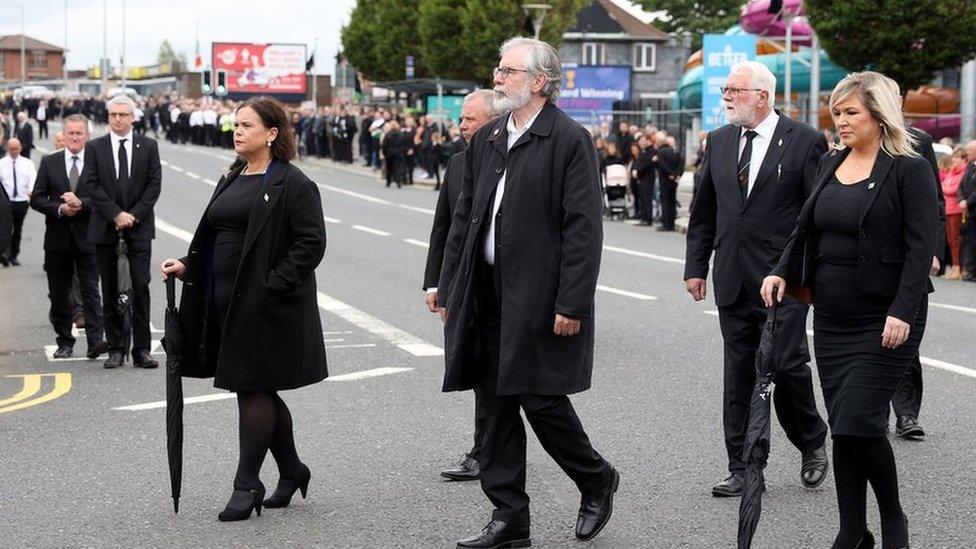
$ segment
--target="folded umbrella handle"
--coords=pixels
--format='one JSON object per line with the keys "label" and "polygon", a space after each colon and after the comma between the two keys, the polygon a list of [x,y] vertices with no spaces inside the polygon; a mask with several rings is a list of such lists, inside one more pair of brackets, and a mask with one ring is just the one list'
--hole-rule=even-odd
{"label": "folded umbrella handle", "polygon": [[175,286],[176,276],[171,276],[165,281],[166,291],[167,307],[171,310],[175,310],[176,306],[175,293]]}

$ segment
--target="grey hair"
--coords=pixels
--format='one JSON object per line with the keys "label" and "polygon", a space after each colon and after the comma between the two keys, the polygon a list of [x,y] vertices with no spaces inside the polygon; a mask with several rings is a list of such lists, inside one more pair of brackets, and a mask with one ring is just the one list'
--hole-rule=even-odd
{"label": "grey hair", "polygon": [[546,97],[547,103],[555,103],[559,95],[562,73],[561,62],[555,49],[549,43],[525,37],[517,36],[505,41],[499,49],[499,54],[503,55],[512,48],[523,46],[528,46],[528,54],[526,60],[526,68],[528,74],[545,76],[546,82],[541,93]]}
{"label": "grey hair", "polygon": [[108,102],[108,106],[115,105],[127,105],[132,113],[135,111],[136,105],[134,101],[129,97],[123,94],[112,97]]}
{"label": "grey hair", "polygon": [[837,84],[830,96],[829,105],[831,112],[838,104],[851,97],[857,97],[881,128],[881,147],[888,155],[916,157],[921,155],[913,148],[919,141],[906,130],[899,87],[894,80],[880,73],[872,71],[864,71],[849,74]]}
{"label": "grey hair", "polygon": [[481,98],[487,110],[487,114],[489,119],[499,116],[501,113],[496,106],[495,100],[497,95],[493,90],[487,89],[480,89],[472,92],[465,96],[463,102],[466,103],[471,100]]}
{"label": "grey hair", "polygon": [[63,125],[67,125],[68,122],[80,122],[84,124],[86,134],[90,133],[89,132],[89,122],[88,118],[78,112],[73,114],[69,115],[63,119]]}
{"label": "grey hair", "polygon": [[748,72],[752,80],[752,86],[757,89],[768,92],[767,104],[771,108],[774,106],[777,81],[776,77],[765,64],[755,61],[745,61],[733,65],[730,70],[730,75],[742,72]]}

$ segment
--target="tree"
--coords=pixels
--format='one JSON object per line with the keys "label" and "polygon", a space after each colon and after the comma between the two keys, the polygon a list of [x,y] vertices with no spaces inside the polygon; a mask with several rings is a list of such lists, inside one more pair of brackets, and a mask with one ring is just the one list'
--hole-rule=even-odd
{"label": "tree", "polygon": [[186,56],[184,52],[176,53],[173,48],[168,39],[164,39],[161,44],[157,56],[157,64],[173,63],[178,66],[174,67],[174,72],[177,72],[187,66]]}
{"label": "tree", "polygon": [[461,29],[460,16],[464,7],[454,0],[422,0],[419,10],[418,30],[422,43],[422,55],[425,64],[432,74],[446,79],[463,79],[468,77],[468,61],[465,55],[458,55],[458,34]]}
{"label": "tree", "polygon": [[656,26],[660,26],[663,30],[680,34],[689,33],[692,38],[692,47],[696,49],[701,47],[703,33],[723,33],[730,27],[737,24],[743,0],[634,0],[635,4],[650,12],[661,11],[665,12],[664,17],[654,22]]}
{"label": "tree", "polygon": [[461,51],[467,62],[467,78],[488,85],[492,80],[492,69],[498,65],[498,48],[506,38],[524,33],[522,29],[525,17],[517,1],[509,0],[467,0],[461,13],[460,21],[462,29],[460,39],[462,46]]}
{"label": "tree", "polygon": [[376,76],[375,69],[376,65],[374,51],[375,34],[379,32],[377,28],[377,11],[379,2],[375,0],[359,0],[351,14],[349,22],[341,30],[341,40],[343,52],[350,63],[368,79],[375,80]]}
{"label": "tree", "polygon": [[870,69],[883,73],[897,81],[904,92],[930,82],[937,70],[959,66],[976,55],[976,41],[968,38],[976,27],[976,3],[972,0],[886,0],[880,9],[877,0],[806,0],[806,11],[824,49],[833,61],[850,70]]}
{"label": "tree", "polygon": [[421,42],[418,30],[418,11],[421,0],[360,0],[351,15],[349,23],[341,30],[341,41],[348,60],[369,80],[402,80],[405,76],[405,59],[408,54],[414,56],[415,76],[420,77],[426,76],[426,69],[423,64]]}

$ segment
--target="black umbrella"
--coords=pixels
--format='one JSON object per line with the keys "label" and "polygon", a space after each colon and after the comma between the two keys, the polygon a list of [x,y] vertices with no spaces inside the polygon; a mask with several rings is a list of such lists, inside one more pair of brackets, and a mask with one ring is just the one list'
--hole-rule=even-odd
{"label": "black umbrella", "polygon": [[116,250],[117,258],[117,306],[121,319],[122,341],[121,339],[123,358],[124,362],[128,360],[131,340],[131,325],[132,307],[131,303],[132,291],[132,281],[130,272],[127,246],[123,233],[119,231],[119,237]]}
{"label": "black umbrella", "polygon": [[744,445],[742,453],[742,460],[746,465],[744,486],[740,502],[738,532],[738,549],[747,549],[751,547],[752,540],[760,518],[762,494],[765,490],[763,471],[767,463],[770,447],[770,404],[777,365],[780,359],[777,349],[776,340],[778,328],[777,323],[777,313],[778,307],[775,302],[769,313],[761,335],[760,343],[756,355],[756,382],[752,396]]}
{"label": "black umbrella", "polygon": [[166,366],[166,418],[167,452],[170,475],[172,496],[174,503],[174,512],[178,513],[181,490],[183,447],[183,393],[181,376],[182,346],[181,328],[175,298],[175,277],[171,275],[166,282],[167,306],[165,312],[165,329],[162,344],[167,355]]}

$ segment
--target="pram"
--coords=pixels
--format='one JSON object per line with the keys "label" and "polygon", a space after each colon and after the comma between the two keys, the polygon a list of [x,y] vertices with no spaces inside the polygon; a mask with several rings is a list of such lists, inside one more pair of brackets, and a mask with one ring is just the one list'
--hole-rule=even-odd
{"label": "pram", "polygon": [[623,219],[627,217],[626,199],[629,176],[628,171],[626,166],[618,164],[614,164],[606,166],[603,179],[604,195],[604,217],[608,219]]}

